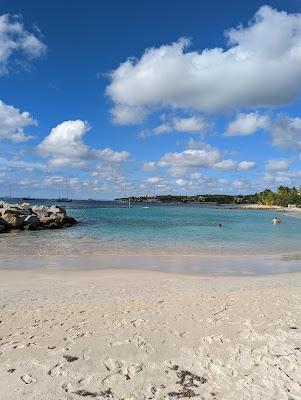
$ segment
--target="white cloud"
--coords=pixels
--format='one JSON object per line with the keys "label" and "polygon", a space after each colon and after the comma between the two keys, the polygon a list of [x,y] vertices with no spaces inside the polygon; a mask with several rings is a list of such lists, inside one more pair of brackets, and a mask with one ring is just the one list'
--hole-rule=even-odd
{"label": "white cloud", "polygon": [[226,159],[214,164],[213,167],[214,169],[222,171],[227,171],[235,169],[237,166],[237,162],[231,159]]}
{"label": "white cloud", "polygon": [[170,173],[175,176],[180,176],[186,174],[187,170],[193,168],[208,168],[214,164],[218,163],[221,159],[221,154],[219,150],[207,144],[203,144],[203,149],[189,149],[182,152],[175,152],[166,154],[159,160],[158,165],[161,167],[167,167],[170,169]]}
{"label": "white cloud", "polygon": [[296,186],[300,186],[301,171],[299,170],[280,170],[278,171],[271,171],[274,173],[266,173],[263,178],[263,179],[266,184],[273,185],[277,185],[275,186],[281,185]]}
{"label": "white cloud", "polygon": [[232,185],[236,188],[242,188],[247,187],[247,184],[245,180],[243,179],[236,179],[232,181]]}
{"label": "white cloud", "polygon": [[109,148],[98,150],[91,148],[84,143],[83,140],[84,135],[90,130],[90,128],[87,122],[80,120],[69,120],[61,123],[51,130],[50,134],[38,145],[37,150],[39,154],[50,158],[49,163],[49,167],[56,168],[67,167],[80,169],[85,168],[88,163],[98,158],[107,163],[119,163],[126,160],[129,156],[129,153],[125,151],[120,152],[116,152]]}
{"label": "white cloud", "polygon": [[301,84],[301,14],[290,14],[278,11],[268,6],[262,6],[257,12],[254,17],[246,27],[239,26],[226,32],[229,46],[227,49],[218,48],[206,49],[200,52],[187,50],[191,42],[184,38],[172,44],[146,50],[140,59],[131,58],[121,64],[110,75],[111,81],[106,90],[107,94],[115,104],[113,111],[123,106],[133,110],[138,107],[145,113],[155,109],[167,107],[197,110],[203,112],[213,112],[230,109],[280,106],[294,100],[300,92]]}
{"label": "white cloud", "polygon": [[112,150],[111,148],[105,148],[107,149],[99,150],[98,152],[98,156],[104,160],[105,162],[114,163],[120,163],[127,160],[129,158],[130,154],[126,151],[117,152]]}
{"label": "white cloud", "polygon": [[46,52],[46,45],[35,35],[25,30],[21,21],[15,16],[12,17],[7,14],[0,16],[0,75],[8,73],[10,61],[16,53],[22,53],[22,56],[30,59],[39,57]]}
{"label": "white cloud", "polygon": [[297,118],[291,118],[285,115],[280,115],[273,124],[271,128],[272,144],[279,149],[285,151],[296,151],[301,150],[301,118],[295,117]]}
{"label": "white cloud", "polygon": [[112,120],[114,124],[120,125],[124,125],[140,123],[144,120],[148,113],[147,110],[142,107],[137,106],[133,106],[129,107],[129,106],[123,104],[119,104],[114,107],[111,111]]}
{"label": "white cloud", "polygon": [[225,159],[213,165],[212,167],[217,170],[224,171],[236,170],[241,171],[246,171],[252,169],[257,165],[254,161],[246,161],[238,162],[235,160],[229,159]]}
{"label": "white cloud", "polygon": [[201,133],[205,131],[207,127],[207,124],[204,118],[193,116],[195,117],[181,118],[174,118],[173,121],[173,128],[174,130],[179,132],[196,133]]}
{"label": "white cloud", "polygon": [[157,184],[163,181],[164,180],[160,177],[154,176],[152,177],[151,177],[147,179],[147,183],[152,184]]}
{"label": "white cloud", "polygon": [[186,181],[183,179],[180,178],[175,181],[176,185],[181,186],[182,187],[186,185]]}
{"label": "white cloud", "polygon": [[244,171],[249,170],[255,168],[256,164],[254,161],[243,161],[239,163],[238,164],[238,169]]}
{"label": "white cloud", "polygon": [[0,140],[5,139],[17,143],[27,141],[32,137],[25,135],[24,129],[29,126],[37,125],[37,121],[31,117],[31,115],[27,112],[20,112],[20,110],[11,105],[6,104],[0,100]]}
{"label": "white cloud", "polygon": [[254,134],[258,130],[267,128],[269,121],[267,117],[263,115],[259,115],[258,113],[253,112],[251,113],[240,113],[236,116],[235,120],[230,122],[228,126],[224,135],[227,136],[246,136]]}
{"label": "white cloud", "polygon": [[170,121],[166,121],[163,123],[152,129],[144,130],[139,133],[139,137],[144,138],[150,136],[157,136],[166,133],[170,132],[193,133],[204,133],[207,127],[207,123],[204,118],[193,116],[195,117],[179,118],[174,118]]}
{"label": "white cloud", "polygon": [[151,161],[149,162],[144,163],[143,168],[144,171],[151,171],[155,169],[156,167],[156,162]]}
{"label": "white cloud", "polygon": [[0,157],[0,161],[1,167],[16,168],[24,170],[24,169],[29,170],[46,170],[47,168],[44,164],[36,162],[23,160],[19,159],[9,159],[4,157]]}
{"label": "white cloud", "polygon": [[50,134],[38,145],[38,151],[40,155],[51,157],[49,163],[50,166],[56,168],[67,166],[74,168],[82,168],[88,160],[95,159],[97,156],[97,152],[83,143],[83,137],[90,129],[88,123],[80,120],[69,120],[61,123],[51,130]]}
{"label": "white cloud", "polygon": [[266,170],[270,171],[274,171],[287,170],[289,167],[291,163],[291,160],[285,159],[272,159],[266,161],[265,166]]}
{"label": "white cloud", "polygon": [[257,164],[253,161],[245,161],[239,162],[232,159],[224,159],[220,150],[212,145],[201,142],[192,141],[196,148],[191,148],[181,152],[166,153],[157,164],[160,167],[168,167],[172,176],[185,176],[191,169],[206,168],[224,172],[227,171],[246,171],[254,168]]}

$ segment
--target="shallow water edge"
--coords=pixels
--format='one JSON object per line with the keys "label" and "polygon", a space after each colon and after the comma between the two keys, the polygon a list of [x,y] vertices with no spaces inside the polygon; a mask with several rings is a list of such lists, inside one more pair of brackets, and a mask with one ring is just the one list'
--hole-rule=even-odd
{"label": "shallow water edge", "polygon": [[294,254],[274,255],[247,255],[241,256],[233,255],[229,256],[201,255],[148,255],[118,254],[86,255],[75,255],[61,256],[63,255],[23,256],[17,255],[1,256],[0,269],[19,270],[87,270],[110,269],[127,269],[157,271],[181,274],[213,275],[216,276],[246,276],[278,274],[297,272],[301,272],[301,254],[295,252]]}

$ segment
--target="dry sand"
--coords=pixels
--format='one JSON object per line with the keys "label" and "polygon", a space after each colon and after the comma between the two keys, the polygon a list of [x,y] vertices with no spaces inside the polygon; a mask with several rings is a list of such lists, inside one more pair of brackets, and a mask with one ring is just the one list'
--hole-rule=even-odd
{"label": "dry sand", "polygon": [[227,399],[247,400],[252,399],[301,399],[301,273],[254,277],[208,277],[177,275],[157,272],[108,270],[98,271],[1,271],[0,275],[1,283],[0,308],[0,399],[7,400],[119,399]]}

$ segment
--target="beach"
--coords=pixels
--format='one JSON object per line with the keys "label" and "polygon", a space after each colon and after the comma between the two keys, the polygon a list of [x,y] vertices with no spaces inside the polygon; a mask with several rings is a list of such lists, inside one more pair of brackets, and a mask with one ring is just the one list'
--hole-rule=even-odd
{"label": "beach", "polygon": [[301,273],[293,273],[256,276],[224,276],[175,274],[155,271],[109,269],[99,270],[37,270],[17,271],[12,268],[0,271],[1,286],[0,301],[0,397],[7,400],[28,399],[33,400],[74,399],[183,399],[187,398],[210,399],[301,399]]}

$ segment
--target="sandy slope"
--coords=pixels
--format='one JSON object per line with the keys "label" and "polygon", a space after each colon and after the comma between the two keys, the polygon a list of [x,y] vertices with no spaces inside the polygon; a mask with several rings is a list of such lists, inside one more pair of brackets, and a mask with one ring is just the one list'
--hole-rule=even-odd
{"label": "sandy slope", "polygon": [[196,277],[153,272],[111,271],[82,271],[48,272],[0,271],[1,288],[0,303],[0,398],[7,400],[28,399],[32,400],[95,399],[239,399],[301,399],[301,273],[264,277]]}

